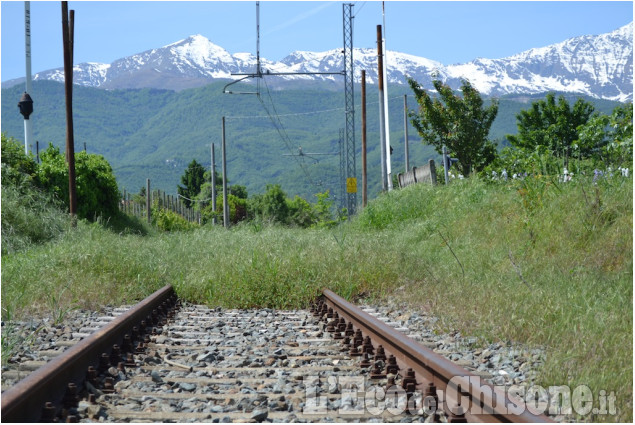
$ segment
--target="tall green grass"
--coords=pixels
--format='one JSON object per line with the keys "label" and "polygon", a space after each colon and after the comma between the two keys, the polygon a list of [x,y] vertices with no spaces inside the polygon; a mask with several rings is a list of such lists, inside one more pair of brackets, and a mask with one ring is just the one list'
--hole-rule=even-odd
{"label": "tall green grass", "polygon": [[62,210],[62,206],[48,195],[38,189],[32,188],[25,190],[17,186],[4,184],[1,193],[2,254],[13,253],[26,249],[32,246],[56,239],[70,228],[67,216]]}
{"label": "tall green grass", "polygon": [[61,315],[70,308],[96,308],[103,304],[135,301],[166,284],[173,284],[181,298],[212,306],[293,308],[306,306],[325,286],[348,298],[364,293],[376,298],[399,296],[416,307],[427,308],[440,317],[440,326],[481,337],[483,341],[510,341],[546,347],[547,359],[539,381],[540,385],[589,385],[596,396],[601,389],[615,392],[620,411],[617,417],[589,417],[584,420],[632,420],[632,179],[605,179],[594,185],[590,180],[562,184],[544,177],[505,184],[488,184],[478,180],[457,181],[446,187],[414,186],[382,195],[350,222],[333,229],[298,229],[246,224],[230,229],[206,227],[187,232],[136,234],[121,234],[95,224],[80,223],[79,230],[64,233],[59,239],[2,258],[2,319],[47,313]]}

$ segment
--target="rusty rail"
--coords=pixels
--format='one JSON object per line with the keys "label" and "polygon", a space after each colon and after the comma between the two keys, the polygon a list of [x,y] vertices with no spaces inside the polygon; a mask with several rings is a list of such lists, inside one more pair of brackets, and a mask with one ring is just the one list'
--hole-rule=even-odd
{"label": "rusty rail", "polygon": [[162,310],[176,299],[173,288],[167,285],[115,319],[109,324],[89,336],[25,378],[13,387],[2,393],[1,408],[2,422],[28,422],[51,421],[61,408],[60,404],[66,396],[76,397],[77,392],[83,387],[88,368],[97,366],[100,358],[105,352],[109,356],[115,344],[121,344],[125,334],[129,333],[143,321],[150,327],[157,316],[157,310]]}
{"label": "rusty rail", "polygon": [[[386,353],[394,356],[401,371],[412,369],[415,381],[408,391],[419,390],[425,396],[431,396],[437,405],[445,411],[451,420],[475,422],[555,422],[545,415],[531,413],[525,406],[524,401],[511,397],[500,388],[483,381],[480,377],[455,364],[414,341],[410,338],[373,317],[326,288],[323,292],[324,302],[317,314],[324,315],[329,307],[346,321],[350,323],[364,335],[369,336],[375,346],[381,345]],[[339,327],[334,329],[335,323],[331,320],[331,330],[344,333],[344,329],[348,324],[339,319]],[[332,317],[337,321],[333,312]],[[432,405],[431,410],[437,407]]]}

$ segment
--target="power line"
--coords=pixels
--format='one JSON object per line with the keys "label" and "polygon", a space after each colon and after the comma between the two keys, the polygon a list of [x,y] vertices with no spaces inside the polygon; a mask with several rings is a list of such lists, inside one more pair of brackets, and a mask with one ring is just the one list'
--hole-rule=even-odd
{"label": "power line", "polygon": [[[272,106],[273,112],[276,116],[277,119],[274,118],[262,99],[260,95],[258,97],[262,105],[279,135],[286,145],[290,153],[293,154],[293,150],[291,145],[291,141],[281,121],[276,109],[272,98],[270,92],[266,79],[262,79],[265,85],[266,91]],[[297,156],[294,156],[295,160],[301,168],[304,173],[309,181],[314,187],[319,188],[321,185],[316,184],[310,175],[303,162],[298,159]]]}
{"label": "power line", "polygon": [[[339,108],[333,108],[329,109],[312,111],[295,113],[283,114],[278,114],[277,117],[287,117],[317,114],[331,112],[343,111],[346,109],[343,107]],[[251,115],[247,116],[226,116],[226,120],[235,119],[270,119],[270,115]],[[387,100],[404,99],[401,95],[399,96],[392,97]],[[374,105],[379,104],[379,101],[372,102],[367,102],[367,105]],[[356,108],[358,105],[361,109],[361,104],[356,104]]]}

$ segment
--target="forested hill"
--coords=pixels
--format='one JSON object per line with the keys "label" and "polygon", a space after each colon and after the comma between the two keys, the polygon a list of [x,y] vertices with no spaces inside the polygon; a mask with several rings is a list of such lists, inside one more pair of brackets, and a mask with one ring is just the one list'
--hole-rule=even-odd
{"label": "forested hill", "polygon": [[[263,192],[267,183],[279,183],[289,196],[299,195],[310,201],[315,201],[313,194],[330,189],[334,195],[339,191],[339,131],[345,124],[343,93],[313,83],[310,88],[301,89],[296,86],[283,90],[269,90],[261,83],[261,96],[222,94],[225,82],[217,82],[204,87],[177,92],[155,89],[115,90],[111,91],[75,86],[73,103],[76,152],[83,149],[85,142],[88,152],[103,154],[113,167],[121,189],[137,192],[149,177],[153,186],[173,194],[187,165],[193,158],[207,167],[211,164],[210,143],[216,143],[216,164],[220,171],[221,117],[226,116],[226,132],[228,177],[231,183],[245,185],[250,194]],[[64,84],[50,81],[33,82],[34,112],[32,116],[34,138],[43,150],[49,142],[63,148],[65,140]],[[403,95],[408,94],[408,108],[415,109],[414,99],[408,87],[392,85],[389,89],[391,142],[394,149],[392,164],[394,174],[404,170],[404,138]],[[377,86],[367,84],[368,156],[369,192],[373,197],[380,188],[380,160]],[[501,99],[498,116],[491,130],[490,139],[500,141],[505,135],[516,133],[516,114],[544,94]],[[1,132],[20,140],[24,140],[23,120],[16,107],[24,88],[20,85],[2,90]],[[411,166],[420,165],[437,155],[431,147],[421,144],[419,136],[411,126],[409,132]],[[361,149],[361,112],[360,89],[356,86],[356,149]],[[609,114],[617,103],[588,98],[600,112]],[[297,156],[300,146],[304,154],[317,153],[334,155]],[[361,174],[361,159],[356,167]],[[239,92],[238,84],[231,88]]]}

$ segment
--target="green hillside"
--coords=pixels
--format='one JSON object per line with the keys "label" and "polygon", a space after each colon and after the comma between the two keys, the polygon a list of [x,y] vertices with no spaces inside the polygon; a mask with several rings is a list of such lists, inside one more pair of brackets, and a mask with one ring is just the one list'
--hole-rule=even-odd
{"label": "green hillside", "polygon": [[[343,92],[334,91],[330,85],[313,84],[306,89],[269,90],[261,83],[261,96],[222,94],[225,83],[221,81],[204,87],[176,92],[152,89],[110,91],[75,86],[73,99],[76,152],[86,144],[88,152],[103,154],[113,167],[121,189],[137,192],[150,177],[153,187],[174,193],[186,166],[193,159],[210,167],[210,143],[216,143],[217,165],[220,170],[221,117],[226,116],[227,163],[229,183],[245,185],[250,193],[263,193],[267,183],[279,183],[289,196],[299,195],[314,202],[313,194],[330,189],[333,195],[339,195],[339,131],[345,124]],[[64,89],[62,84],[48,81],[34,82],[31,94],[36,112],[32,115],[34,136],[43,150],[48,143],[63,147],[65,143]],[[367,92],[369,194],[373,198],[380,190],[380,153],[378,127],[378,98],[376,86],[368,85]],[[404,170],[403,94],[412,94],[406,86],[389,87],[391,143],[394,149],[392,164],[394,174]],[[505,135],[516,131],[515,115],[533,100],[542,96],[525,96],[521,98],[500,98],[499,114],[491,130],[490,139],[501,140]],[[2,91],[2,133],[23,141],[23,120],[16,107],[24,87],[15,86]],[[438,157],[431,147],[423,145],[411,126],[409,132],[411,166],[423,164],[429,159]],[[358,153],[361,147],[361,112],[360,89],[356,86],[356,144]],[[616,103],[593,100],[598,110],[609,113]],[[333,153],[329,155],[297,157],[299,146],[306,153]],[[361,177],[361,154],[357,160],[358,177]],[[409,96],[409,108],[415,109],[414,97]]]}

